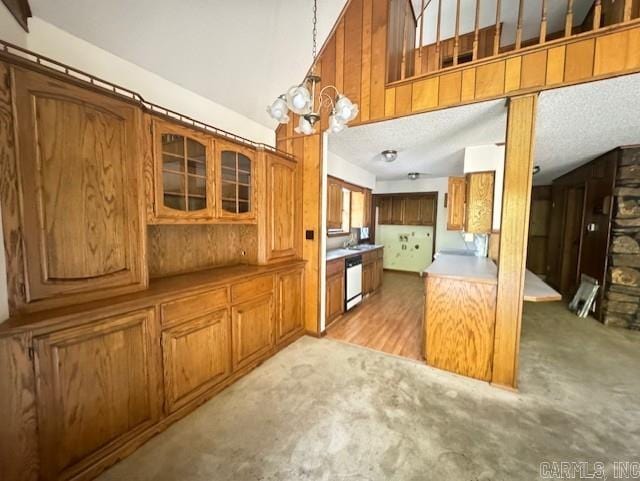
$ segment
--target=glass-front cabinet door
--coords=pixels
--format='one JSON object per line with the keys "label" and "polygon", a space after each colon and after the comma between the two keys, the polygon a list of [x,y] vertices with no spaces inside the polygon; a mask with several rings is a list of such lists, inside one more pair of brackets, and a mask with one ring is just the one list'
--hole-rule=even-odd
{"label": "glass-front cabinet door", "polygon": [[155,121],[154,126],[154,135],[156,154],[156,214],[159,219],[211,220],[215,215],[214,166],[213,158],[214,144],[213,138],[193,130],[163,121]]}
{"label": "glass-front cabinet door", "polygon": [[243,220],[250,219],[255,219],[255,164],[256,152],[249,148],[226,141],[217,141],[217,165],[219,193],[218,198],[218,216],[222,218]]}

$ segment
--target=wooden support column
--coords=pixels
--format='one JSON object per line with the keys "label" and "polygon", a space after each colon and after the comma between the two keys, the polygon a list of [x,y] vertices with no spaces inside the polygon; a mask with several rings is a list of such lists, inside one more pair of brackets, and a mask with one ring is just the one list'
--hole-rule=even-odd
{"label": "wooden support column", "polygon": [[532,182],[534,135],[537,99],[538,93],[513,98],[509,100],[506,141],[504,184],[503,191],[500,252],[498,267],[497,304],[493,361],[492,384],[508,388],[517,388],[518,359],[522,314],[529,213]]}

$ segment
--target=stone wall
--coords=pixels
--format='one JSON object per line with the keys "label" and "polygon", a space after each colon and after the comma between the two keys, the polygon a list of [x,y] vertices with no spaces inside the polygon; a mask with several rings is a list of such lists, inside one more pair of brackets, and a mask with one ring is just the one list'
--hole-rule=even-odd
{"label": "stone wall", "polygon": [[610,242],[608,276],[605,292],[602,320],[608,325],[640,330],[640,147],[622,148],[619,155],[614,194],[614,209]]}

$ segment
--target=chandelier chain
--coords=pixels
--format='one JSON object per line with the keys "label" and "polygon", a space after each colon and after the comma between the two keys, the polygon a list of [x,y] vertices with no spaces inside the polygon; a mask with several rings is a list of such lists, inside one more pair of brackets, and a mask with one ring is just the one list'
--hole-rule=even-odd
{"label": "chandelier chain", "polygon": [[313,13],[313,51],[312,49],[313,60],[317,59],[316,58],[317,52],[317,0],[314,0]]}

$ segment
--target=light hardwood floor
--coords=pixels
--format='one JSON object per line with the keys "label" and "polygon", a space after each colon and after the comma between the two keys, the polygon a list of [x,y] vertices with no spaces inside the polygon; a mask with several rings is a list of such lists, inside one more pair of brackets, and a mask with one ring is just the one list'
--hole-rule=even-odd
{"label": "light hardwood floor", "polygon": [[327,330],[326,337],[413,359],[422,360],[421,352],[423,304],[424,300],[424,281],[416,274],[385,271],[382,288],[365,300],[362,304],[333,323]]}

